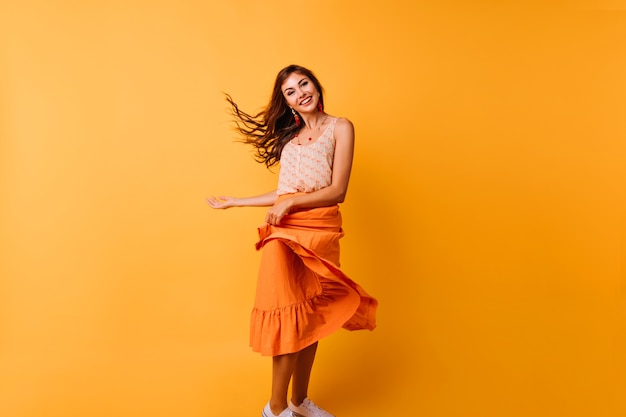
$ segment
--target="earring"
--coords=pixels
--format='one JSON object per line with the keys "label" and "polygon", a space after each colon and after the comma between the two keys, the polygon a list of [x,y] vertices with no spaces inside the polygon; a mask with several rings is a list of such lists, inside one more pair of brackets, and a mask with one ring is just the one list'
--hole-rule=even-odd
{"label": "earring", "polygon": [[317,107],[320,112],[323,112],[323,105],[321,101],[319,101]]}
{"label": "earring", "polygon": [[295,120],[295,123],[296,127],[299,127],[301,123],[300,117],[299,116],[295,111],[293,108],[291,110]]}

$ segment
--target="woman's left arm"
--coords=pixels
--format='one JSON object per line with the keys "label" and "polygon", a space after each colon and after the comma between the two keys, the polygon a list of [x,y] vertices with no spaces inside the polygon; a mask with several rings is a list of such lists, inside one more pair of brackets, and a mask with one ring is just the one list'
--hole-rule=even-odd
{"label": "woman's left arm", "polygon": [[341,118],[336,123],[334,132],[335,140],[335,150],[333,162],[333,168],[331,184],[325,188],[306,194],[300,194],[276,203],[268,212],[268,221],[273,224],[278,224],[283,216],[295,209],[302,208],[311,208],[329,206],[343,202],[347,192],[352,164],[353,158],[355,137],[353,124],[347,119]]}

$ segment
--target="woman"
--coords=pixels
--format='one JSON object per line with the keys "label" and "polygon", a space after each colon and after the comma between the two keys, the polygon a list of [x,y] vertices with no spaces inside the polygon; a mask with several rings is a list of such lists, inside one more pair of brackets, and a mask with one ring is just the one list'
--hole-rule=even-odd
{"label": "woman", "polygon": [[[263,249],[255,302],[251,317],[251,345],[253,350],[273,358],[271,398],[262,412],[263,417],[303,416],[308,417],[333,417],[308,399],[308,384],[319,340],[342,327],[353,330],[374,328],[377,302],[339,269],[339,241],[343,234],[338,204],[343,202],[347,191],[353,156],[354,130],[350,120],[331,116],[324,111],[322,86],[312,72],[300,66],[291,65],[278,72],[270,102],[265,110],[256,115],[246,114],[227,96],[240,133],[246,142],[255,147],[257,159],[269,167],[281,161],[277,189],[261,195],[245,198],[223,196],[207,198],[208,205],[217,209],[247,206],[269,206],[264,223],[259,229],[260,238],[256,249]],[[290,380],[293,386],[291,399],[286,401]]]}

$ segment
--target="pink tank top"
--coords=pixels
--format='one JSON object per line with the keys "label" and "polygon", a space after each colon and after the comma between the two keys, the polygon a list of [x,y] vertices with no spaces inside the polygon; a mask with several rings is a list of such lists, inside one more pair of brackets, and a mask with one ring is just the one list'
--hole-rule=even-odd
{"label": "pink tank top", "polygon": [[281,153],[279,177],[277,191],[278,195],[300,192],[308,193],[330,186],[332,179],[332,170],[335,146],[334,127],[338,118],[334,118],[315,142],[309,144],[299,145],[292,140],[285,145]]}

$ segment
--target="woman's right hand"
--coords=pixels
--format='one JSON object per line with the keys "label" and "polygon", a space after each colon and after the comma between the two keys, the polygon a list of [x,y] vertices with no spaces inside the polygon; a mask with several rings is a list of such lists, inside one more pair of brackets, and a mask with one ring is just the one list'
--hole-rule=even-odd
{"label": "woman's right hand", "polygon": [[225,196],[209,196],[206,200],[211,207],[215,209],[224,209],[234,207],[236,199],[235,197]]}

